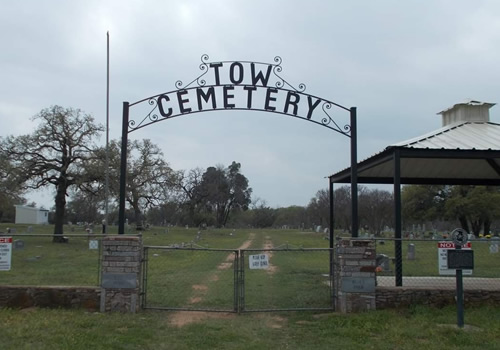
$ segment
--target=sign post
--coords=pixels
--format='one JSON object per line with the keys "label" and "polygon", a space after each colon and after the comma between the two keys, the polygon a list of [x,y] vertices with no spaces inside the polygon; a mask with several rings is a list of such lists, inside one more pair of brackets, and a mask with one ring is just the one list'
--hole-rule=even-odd
{"label": "sign post", "polygon": [[11,267],[12,249],[12,237],[0,237],[0,271],[10,271]]}
{"label": "sign post", "polygon": [[464,327],[464,309],[463,286],[463,280],[462,269],[473,269],[473,250],[462,250],[462,246],[467,243],[467,232],[462,229],[456,229],[451,233],[451,237],[456,246],[457,249],[448,251],[448,255],[447,259],[448,263],[448,269],[456,269],[457,316],[457,325],[460,329]]}

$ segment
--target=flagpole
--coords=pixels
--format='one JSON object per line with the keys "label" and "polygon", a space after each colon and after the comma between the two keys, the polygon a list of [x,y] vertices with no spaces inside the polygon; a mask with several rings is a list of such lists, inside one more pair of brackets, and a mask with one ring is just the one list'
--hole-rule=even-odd
{"label": "flagpole", "polygon": [[103,234],[107,233],[106,232],[106,227],[108,223],[108,211],[109,189],[109,30],[107,33],[107,66],[106,89],[106,159],[105,182],[105,216],[103,224]]}

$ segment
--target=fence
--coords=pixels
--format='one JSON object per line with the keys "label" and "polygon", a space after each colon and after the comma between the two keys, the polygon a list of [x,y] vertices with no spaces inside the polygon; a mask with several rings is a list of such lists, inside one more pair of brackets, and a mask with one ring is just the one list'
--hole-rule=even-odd
{"label": "fence", "polygon": [[242,250],[240,258],[241,279],[240,288],[240,311],[244,312],[259,311],[327,310],[333,310],[334,306],[332,276],[329,272],[333,269],[332,250],[328,249],[314,249],[278,249]]}
{"label": "fence", "polygon": [[0,285],[23,286],[29,285],[50,286],[99,286],[101,251],[101,244],[102,235],[72,234],[63,235],[67,239],[67,243],[53,243],[53,235],[43,234],[17,233],[1,234],[2,237],[12,237],[11,266],[10,271],[0,271]]}
{"label": "fence", "polygon": [[[180,247],[144,246],[143,281],[143,308],[176,310],[242,312],[260,311],[333,310],[332,282],[330,273],[332,249],[276,249],[242,250],[207,249]],[[252,265],[252,261],[258,261],[258,266]]]}
{"label": "fence", "polygon": [[181,247],[177,248],[160,246],[144,246],[143,281],[143,308],[174,310],[213,311],[222,311],[233,312],[237,311],[236,281],[238,268],[238,250],[185,248]]}
{"label": "fence", "polygon": [[[451,240],[417,239],[380,239],[376,238],[376,246],[378,270],[377,275],[377,282],[379,286],[395,286],[397,266],[395,247],[396,242],[401,242],[401,266],[403,279],[402,287],[425,287],[452,289],[456,287],[455,270],[446,270],[446,250],[453,246]],[[488,239],[471,240],[471,248],[474,252],[474,267],[472,271],[463,270],[464,290],[500,290],[500,260],[499,245],[500,241]]]}

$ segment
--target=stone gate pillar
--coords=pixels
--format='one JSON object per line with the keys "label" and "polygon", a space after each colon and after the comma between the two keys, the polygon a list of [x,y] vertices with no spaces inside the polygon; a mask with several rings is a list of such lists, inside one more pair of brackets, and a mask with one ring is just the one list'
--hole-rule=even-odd
{"label": "stone gate pillar", "polygon": [[356,312],[375,309],[376,305],[376,295],[375,291],[376,285],[376,263],[375,240],[343,239],[337,243],[336,248],[334,275],[334,290],[336,298],[336,310],[343,313]]}
{"label": "stone gate pillar", "polygon": [[140,285],[141,265],[142,243],[141,237],[121,236],[110,236],[103,238],[102,243],[101,278],[101,297],[100,312],[116,311],[134,313],[140,309]]}

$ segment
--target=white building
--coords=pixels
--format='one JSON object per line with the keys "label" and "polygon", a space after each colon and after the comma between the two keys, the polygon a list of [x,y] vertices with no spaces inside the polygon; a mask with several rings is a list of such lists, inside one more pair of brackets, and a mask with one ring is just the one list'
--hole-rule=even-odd
{"label": "white building", "polygon": [[15,205],[16,210],[15,219],[15,224],[48,224],[48,216],[49,210],[37,208],[21,205]]}

